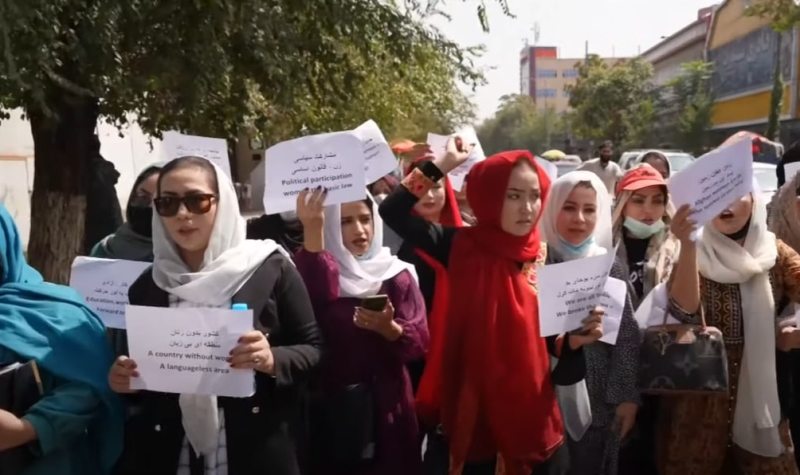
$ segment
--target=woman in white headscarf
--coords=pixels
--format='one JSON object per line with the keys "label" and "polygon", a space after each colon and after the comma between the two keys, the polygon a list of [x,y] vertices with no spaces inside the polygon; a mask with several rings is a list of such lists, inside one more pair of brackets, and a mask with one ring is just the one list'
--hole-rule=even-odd
{"label": "woman in white headscarf", "polygon": [[301,462],[298,451],[302,445],[304,379],[319,362],[321,339],[307,292],[290,260],[275,242],[245,240],[245,223],[240,214],[233,184],[220,169],[207,160],[196,157],[182,157],[169,163],[161,170],[154,207],[158,214],[153,221],[154,265],[130,288],[129,299],[135,305],[181,308],[205,307],[230,309],[233,304],[246,304],[253,312],[255,330],[242,335],[237,346],[231,349],[229,363],[232,368],[255,370],[256,392],[250,398],[232,398],[187,394],[178,395],[130,389],[130,378],[138,376],[136,363],[125,355],[119,356],[110,373],[109,382],[116,392],[128,395],[132,407],[126,427],[125,450],[118,467],[117,474],[167,473],[182,475],[270,474],[299,475]]}
{"label": "woman in white headscarf", "polygon": [[[723,333],[728,360],[729,390],[727,395],[697,395],[673,397],[663,401],[666,409],[660,472],[665,475],[719,475],[731,473],[746,475],[770,475],[797,474],[798,470],[791,452],[788,430],[784,424],[778,389],[787,375],[776,370],[776,347],[780,353],[800,348],[800,333],[790,318],[788,327],[777,315],[776,303],[785,299],[792,302],[800,302],[800,256],[768,230],[766,207],[757,193],[751,193],[736,201],[704,227],[697,245],[696,269],[701,277],[697,291],[707,325],[718,327]],[[699,323],[696,316],[692,321],[679,314],[675,316],[692,323]]]}
{"label": "woman in white headscarf", "polygon": [[[304,247],[295,257],[298,268],[307,285],[327,347],[321,373],[322,409],[312,429],[316,449],[314,458],[320,473],[350,475],[411,475],[420,473],[421,459],[417,421],[411,384],[405,363],[424,356],[429,340],[424,300],[418,286],[413,266],[392,255],[382,242],[383,225],[372,197],[359,201],[324,207],[326,189],[305,190],[298,196],[297,213],[304,226]],[[356,450],[346,453],[335,445],[358,434],[343,425],[361,427],[374,417],[374,453],[365,456],[356,442]],[[370,403],[357,405],[357,388],[365,392],[374,409],[367,413]]]}
{"label": "woman in white headscarf", "polygon": [[[557,390],[569,438],[570,473],[577,475],[599,475],[616,474],[620,442],[633,427],[640,399],[637,384],[639,333],[633,314],[630,298],[627,296],[616,345],[597,341],[584,348],[587,368],[585,382]],[[541,223],[541,229],[548,246],[547,264],[551,264],[612,253],[611,199],[602,181],[592,172],[575,171],[567,174],[554,181]],[[609,276],[625,281],[626,277],[621,264],[617,258]],[[603,309],[597,308],[589,318],[598,318]]]}

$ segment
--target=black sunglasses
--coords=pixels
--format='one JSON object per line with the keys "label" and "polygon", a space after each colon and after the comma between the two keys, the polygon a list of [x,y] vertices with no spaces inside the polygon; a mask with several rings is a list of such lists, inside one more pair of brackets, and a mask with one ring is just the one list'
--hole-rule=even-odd
{"label": "black sunglasses", "polygon": [[163,217],[174,217],[179,211],[182,203],[190,213],[197,215],[202,215],[210,211],[212,205],[217,198],[215,194],[194,194],[182,197],[164,196],[156,198],[154,201],[155,208],[158,214]]}

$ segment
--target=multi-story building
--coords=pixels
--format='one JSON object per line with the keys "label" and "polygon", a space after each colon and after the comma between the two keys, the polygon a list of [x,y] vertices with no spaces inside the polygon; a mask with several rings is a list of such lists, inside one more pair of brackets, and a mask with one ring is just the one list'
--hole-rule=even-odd
{"label": "multi-story building", "polygon": [[798,28],[780,35],[770,28],[768,19],[746,16],[745,9],[753,0],[725,0],[714,10],[707,41],[707,58],[713,65],[712,89],[715,95],[715,105],[712,118],[714,138],[719,141],[739,130],[748,130],[759,133],[764,133],[769,114],[776,58],[781,57],[781,73],[785,84],[781,114],[781,140],[785,145],[800,138],[800,105],[798,101],[798,70],[800,58],[798,51]]}
{"label": "multi-story building", "polygon": [[704,60],[706,41],[714,7],[712,6],[698,11],[697,19],[683,28],[667,37],[641,54],[641,58],[650,63],[653,68],[653,85],[659,92],[662,100],[655,112],[655,126],[651,131],[651,139],[654,144],[671,144],[674,135],[677,118],[677,110],[670,98],[670,83],[681,74],[684,65],[690,62]]}
{"label": "multi-story building", "polygon": [[[526,46],[521,52],[520,61],[520,94],[531,96],[539,109],[552,109],[558,113],[566,112],[569,107],[569,94],[566,90],[566,86],[574,84],[578,76],[577,64],[584,62],[584,58],[559,58],[557,47]],[[618,62],[619,58],[603,58],[610,64]]]}

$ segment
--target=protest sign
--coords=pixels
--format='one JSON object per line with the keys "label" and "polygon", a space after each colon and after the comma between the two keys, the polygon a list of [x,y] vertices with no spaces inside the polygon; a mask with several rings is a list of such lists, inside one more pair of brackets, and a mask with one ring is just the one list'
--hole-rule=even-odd
{"label": "protest sign", "polygon": [[377,181],[386,175],[391,173],[398,167],[398,162],[383,134],[375,121],[369,120],[352,131],[360,138],[363,144],[365,175],[365,183],[368,185]]}
{"label": "protest sign", "polygon": [[627,298],[627,283],[619,279],[609,277],[601,294],[598,305],[604,308],[605,314],[602,321],[603,325],[603,337],[599,340],[615,346],[617,340]]}
{"label": "protest sign", "polygon": [[700,227],[707,224],[734,202],[752,191],[753,164],[752,149],[750,140],[745,139],[716,149],[703,156],[670,178],[668,185],[671,198],[676,209],[688,203],[696,212],[692,217]]}
{"label": "protest sign", "polygon": [[596,306],[602,305],[601,299],[615,254],[609,254],[564,262],[545,266],[538,271],[539,287],[539,315],[541,336],[545,337],[575,330],[582,326],[582,322]]}
{"label": "protest sign", "polygon": [[486,159],[486,157],[473,127],[468,126],[449,136],[445,136],[429,133],[427,137],[427,143],[430,147],[433,155],[436,159],[444,157],[448,140],[452,137],[460,137],[465,145],[474,144],[474,148],[466,161],[448,174],[451,183],[455,191],[461,191],[468,173],[474,165]]}
{"label": "protest sign", "polygon": [[218,166],[231,178],[231,172],[226,139],[187,135],[174,131],[163,133],[162,149],[165,160],[170,161],[185,156],[196,156],[204,158],[212,162]]}
{"label": "protest sign", "polygon": [[236,345],[240,337],[253,329],[253,311],[237,311],[215,308],[175,308],[128,306],[126,310],[126,323],[130,356],[137,364],[140,377],[131,379],[131,389],[186,394],[196,394],[235,397],[250,397],[255,391],[254,370],[232,369],[227,361],[230,352]]}
{"label": "protest sign", "polygon": [[800,172],[800,162],[792,162],[790,163],[784,164],[784,174],[785,182],[791,182],[795,177],[798,172]]}
{"label": "protest sign", "polygon": [[353,132],[338,132],[298,138],[277,144],[266,150],[265,157],[265,180],[264,207],[267,215],[296,210],[297,195],[306,188],[326,187],[329,191],[326,201],[326,205],[338,204],[366,199],[365,183],[363,143]]}
{"label": "protest sign", "polygon": [[79,256],[73,262],[69,286],[83,296],[88,306],[94,310],[108,328],[125,329],[125,307],[129,304],[128,295],[129,286],[133,284],[144,271],[150,267],[152,263],[122,260],[103,259]]}

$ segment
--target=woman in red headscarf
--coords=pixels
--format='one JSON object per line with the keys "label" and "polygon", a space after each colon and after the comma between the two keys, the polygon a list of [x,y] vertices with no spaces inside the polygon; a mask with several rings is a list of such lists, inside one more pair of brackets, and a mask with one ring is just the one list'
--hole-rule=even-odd
{"label": "woman in red headscarf", "polygon": [[[447,268],[451,299],[442,321],[430,321],[431,347],[417,397],[418,412],[425,420],[440,422],[450,447],[450,474],[489,475],[500,473],[511,475],[563,474],[565,468],[564,429],[552,384],[573,384],[584,378],[585,368],[581,347],[603,336],[599,317],[588,318],[579,333],[545,339],[539,336],[536,268],[545,258],[536,226],[550,184],[547,176],[527,150],[498,153],[475,166],[469,174],[468,200],[475,213],[478,225],[470,228],[452,228],[428,222],[413,213],[414,205],[444,176],[467,159],[470,150],[458,150],[452,139],[443,158],[421,163],[381,205],[381,216],[396,232]],[[556,370],[550,373],[550,355],[560,358]]]}

